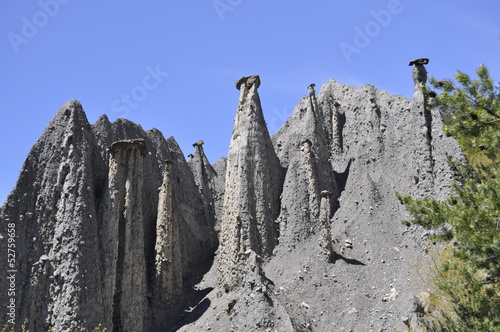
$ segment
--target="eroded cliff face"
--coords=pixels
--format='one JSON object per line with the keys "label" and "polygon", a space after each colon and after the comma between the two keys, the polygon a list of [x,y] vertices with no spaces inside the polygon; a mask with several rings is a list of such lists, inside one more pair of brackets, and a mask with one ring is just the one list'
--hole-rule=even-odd
{"label": "eroded cliff face", "polygon": [[[460,158],[458,143],[443,134],[439,111],[426,109],[424,97],[418,87],[426,80],[420,67],[414,70],[415,95],[413,100],[387,94],[369,85],[358,88],[331,81],[323,85],[317,96],[312,84],[282,128],[270,138],[258,94],[259,76],[244,77],[236,82],[240,95],[228,156],[210,165],[203,151],[203,140],[194,144],[194,152],[187,161],[173,138],[165,139],[157,129],[145,131],[139,126],[121,118],[112,123],[104,116],[90,126],[78,101],[70,101],[61,108],[29,154],[16,186],[0,210],[0,229],[5,239],[6,224],[16,224],[16,324],[28,318],[30,331],[88,331],[99,324],[111,331],[372,331],[404,329],[403,317],[416,322],[415,296],[420,291],[415,263],[424,258],[427,233],[416,227],[407,227],[400,222],[409,216],[394,196],[396,191],[410,196],[446,198],[452,178],[445,154]],[[0,240],[1,257],[7,257],[7,241]],[[3,307],[11,300],[3,290],[0,297]],[[12,270],[4,258],[0,262],[1,270]],[[8,289],[8,279],[0,280],[1,289]]]}
{"label": "eroded cliff face", "polygon": [[146,227],[143,215],[143,197],[144,180],[143,159],[148,153],[144,140],[138,139],[134,140],[123,140],[113,143],[109,149],[109,170],[107,186],[105,190],[102,209],[102,222],[101,231],[103,259],[103,287],[104,303],[111,303],[114,305],[104,308],[106,317],[111,317],[104,324],[120,327],[127,326],[135,330],[144,330],[147,317],[147,291],[145,241],[144,231]]}
{"label": "eroded cliff face", "polygon": [[[25,318],[29,318],[28,329],[35,331],[44,331],[51,327],[53,331],[90,331],[100,323],[112,331],[138,330],[145,331],[165,326],[170,318],[164,313],[179,304],[188,302],[185,296],[209,267],[218,240],[212,226],[206,222],[202,199],[196,186],[193,175],[173,138],[165,139],[158,130],[145,131],[139,126],[121,119],[111,124],[104,115],[92,127],[88,122],[81,106],[77,101],[70,101],[60,109],[28,156],[16,186],[1,209],[2,229],[6,229],[6,223],[16,223],[16,321],[19,325]],[[6,260],[1,260],[1,268],[7,271]],[[7,304],[6,294],[2,294],[2,305]],[[6,289],[6,282],[2,278],[1,289]],[[7,255],[4,245],[1,251]]]}
{"label": "eroded cliff face", "polygon": [[[262,260],[261,266],[252,259],[254,252],[223,251],[225,246],[219,246],[219,267],[224,255],[230,255],[247,269],[238,287],[228,291],[220,281],[228,271],[219,268],[216,273],[208,273],[199,287],[217,287],[205,298],[213,304],[194,322],[184,326],[181,331],[217,330],[268,331],[386,331],[395,327],[404,331],[408,322],[418,322],[416,297],[422,290],[417,267],[425,255],[428,233],[415,226],[407,227],[400,222],[410,217],[395,197],[396,192],[417,197],[446,198],[450,186],[451,172],[446,162],[446,154],[459,158],[461,154],[458,143],[443,134],[441,118],[437,110],[426,109],[423,95],[418,88],[412,101],[400,96],[392,96],[369,85],[357,88],[332,81],[325,83],[317,97],[313,88],[297,105],[289,119],[272,138],[273,148],[285,173],[280,199],[279,214],[275,222],[279,225],[279,235],[273,254]],[[234,242],[244,230],[233,219]],[[231,164],[228,159],[228,181]],[[225,201],[238,198],[225,197]]]}
{"label": "eroded cliff face", "polygon": [[[311,324],[314,330],[358,331],[389,330],[394,327],[404,330],[406,326],[400,321],[403,316],[415,321],[414,302],[420,283],[416,266],[424,258],[427,233],[416,227],[407,227],[400,222],[409,216],[395,197],[396,192],[417,197],[436,197],[443,200],[448,193],[452,173],[446,162],[446,153],[458,158],[461,154],[458,143],[443,134],[441,118],[437,110],[425,109],[422,91],[417,90],[413,101],[400,96],[392,96],[369,85],[357,88],[330,81],[323,86],[317,98],[320,129],[309,126],[304,119],[310,109],[307,96],[297,106],[290,118],[273,138],[275,148],[282,164],[287,167],[287,179],[282,196],[280,245],[274,258],[265,268],[268,277],[283,288],[278,295],[280,301],[289,305],[289,314],[303,324]],[[317,201],[304,199],[325,189],[331,192],[330,226],[322,216],[323,224],[314,224],[314,214],[304,218],[305,212],[314,211]],[[306,135],[317,138],[309,146],[315,152],[314,167],[324,167],[326,175],[314,177],[307,167],[296,167],[304,156],[303,142]],[[330,264],[320,263],[329,240],[325,234],[325,228],[331,227],[333,258]],[[329,212],[321,206],[320,215],[326,216]],[[313,191],[304,184],[316,183]],[[308,308],[299,305],[303,302],[308,303]],[[323,134],[313,135],[319,131]]]}

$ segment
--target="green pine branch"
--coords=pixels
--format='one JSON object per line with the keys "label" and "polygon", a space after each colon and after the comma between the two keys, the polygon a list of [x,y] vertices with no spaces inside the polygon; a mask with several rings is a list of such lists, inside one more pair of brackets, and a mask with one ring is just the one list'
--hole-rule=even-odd
{"label": "green pine branch", "polygon": [[427,87],[423,88],[430,106],[438,108],[443,116],[446,133],[456,138],[464,151],[465,157],[462,161],[449,158],[449,163],[454,174],[454,181],[450,197],[442,202],[430,198],[418,199],[397,194],[397,196],[410,213],[413,219],[404,223],[413,223],[435,231],[430,240],[453,244],[451,256],[442,258],[437,267],[440,278],[433,280],[434,286],[443,291],[448,297],[453,306],[452,310],[442,310],[439,317],[426,321],[425,326],[428,331],[500,331],[500,169],[500,85],[495,86],[485,66],[481,66],[475,71],[478,77],[474,79],[461,72],[456,73],[455,80],[430,80],[432,87],[438,90],[439,94]]}

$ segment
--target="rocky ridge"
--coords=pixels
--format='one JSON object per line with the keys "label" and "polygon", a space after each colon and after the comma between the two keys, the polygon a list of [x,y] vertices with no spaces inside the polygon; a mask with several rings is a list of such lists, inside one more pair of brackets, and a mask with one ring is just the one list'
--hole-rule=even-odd
{"label": "rocky ridge", "polygon": [[[174,138],[165,139],[158,130],[145,131],[139,126],[121,118],[111,124],[104,115],[93,125],[89,124],[79,102],[71,101],[62,106],[32,149],[23,167],[19,180],[0,211],[2,224],[15,223],[16,235],[16,281],[17,325],[28,317],[30,330],[44,331],[51,327],[53,331],[87,331],[100,324],[111,330],[146,330],[168,325],[165,311],[189,302],[186,295],[209,267],[218,242],[211,222],[206,219],[203,201],[198,191],[193,174]],[[0,286],[7,290],[6,280],[2,279]],[[6,260],[2,260],[2,268],[7,271]],[[2,252],[6,254],[6,243],[2,243]],[[3,292],[1,301],[8,301]]]}
{"label": "rocky ridge", "polygon": [[[112,331],[383,331],[418,320],[414,298],[420,291],[414,264],[425,256],[427,233],[416,227],[407,227],[400,222],[409,216],[395,197],[395,192],[420,197],[446,198],[452,173],[446,162],[446,155],[461,156],[457,142],[443,134],[439,111],[425,108],[425,99],[418,87],[422,82],[422,66],[414,65],[415,93],[413,100],[387,94],[369,85],[358,88],[332,81],[325,83],[317,96],[312,84],[282,128],[270,138],[258,94],[259,76],[244,77],[236,82],[240,95],[228,156],[211,166],[204,153],[202,140],[194,144],[194,151],[187,162],[174,139],[165,139],[157,129],[147,130],[122,118],[112,123],[104,116],[90,126],[79,102],[73,100],[62,106],[28,156],[15,187],[0,210],[2,229],[14,222],[16,230],[16,324],[28,317],[30,331],[87,331],[100,324]],[[10,299],[2,292],[0,299],[5,307]],[[1,250],[7,258],[6,241],[0,241]],[[0,280],[0,289],[8,289],[7,279]],[[8,271],[7,260],[1,260],[0,269]]]}

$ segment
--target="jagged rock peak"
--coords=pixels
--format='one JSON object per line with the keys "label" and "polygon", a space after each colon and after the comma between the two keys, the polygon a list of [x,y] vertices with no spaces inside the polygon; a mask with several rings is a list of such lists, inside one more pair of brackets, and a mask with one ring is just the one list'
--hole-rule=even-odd
{"label": "jagged rock peak", "polygon": [[208,223],[211,227],[215,227],[215,211],[213,194],[215,191],[214,184],[217,174],[205,155],[203,147],[204,142],[201,140],[192,144],[195,149],[194,154],[190,154],[189,157],[188,163],[192,170],[195,182],[202,198],[205,209],[207,212],[205,216]]}
{"label": "jagged rock peak", "polygon": [[68,130],[81,131],[81,129],[86,128],[90,125],[86,115],[80,102],[74,99],[67,102],[61,106],[58,110],[56,114],[53,118],[49,123],[47,127],[53,132],[55,128],[60,128]]}
{"label": "jagged rock peak", "polygon": [[264,257],[270,256],[277,243],[278,235],[278,228],[275,221],[279,213],[279,203],[284,174],[274,150],[264,119],[257,88],[260,83],[259,77],[255,75],[238,80],[237,85],[241,91],[232,133],[228,155],[223,209],[222,214],[218,266],[219,276],[219,283],[228,289],[232,288],[241,281],[243,274],[240,270],[244,268],[244,261],[241,257],[241,253],[251,250]]}
{"label": "jagged rock peak", "polygon": [[215,176],[215,172],[212,165],[209,162],[204,151],[203,146],[204,142],[201,140],[192,144],[195,149],[194,153],[189,155],[190,156],[189,163],[191,167],[195,177],[195,181],[200,188],[201,191],[203,187],[202,180],[203,178],[208,182],[212,180],[213,176]]}
{"label": "jagged rock peak", "polygon": [[[30,152],[22,168],[20,177],[7,202],[0,209],[0,229],[6,229],[6,223],[15,223],[17,236],[16,249],[21,259],[17,260],[16,323],[20,326],[24,318],[29,318],[27,329],[35,331],[91,331],[100,323],[109,330],[117,331],[130,330],[144,331],[164,329],[171,317],[166,312],[176,306],[182,308],[189,299],[197,297],[192,291],[194,284],[207,270],[217,245],[216,233],[207,218],[211,215],[205,208],[191,172],[174,138],[165,139],[158,130],[145,131],[138,125],[122,118],[112,123],[103,115],[91,126],[80,103],[73,99],[60,108]],[[9,300],[5,293],[0,295],[0,303],[6,306]],[[0,280],[0,289],[6,289],[7,278]],[[6,259],[0,262],[0,269],[7,270]],[[0,252],[6,252],[5,242],[0,241]],[[171,160],[171,167],[167,167],[165,160]]]}
{"label": "jagged rock peak", "polygon": [[[70,114],[66,112],[69,110],[70,110],[81,113],[84,113],[83,108],[81,102],[75,99],[71,100],[62,105],[58,111],[58,114],[62,112],[66,114],[64,115],[68,115]],[[56,116],[57,118],[57,113]]]}
{"label": "jagged rock peak", "polygon": [[108,116],[105,114],[101,114],[96,122],[96,123],[105,122],[109,123],[110,122]]}

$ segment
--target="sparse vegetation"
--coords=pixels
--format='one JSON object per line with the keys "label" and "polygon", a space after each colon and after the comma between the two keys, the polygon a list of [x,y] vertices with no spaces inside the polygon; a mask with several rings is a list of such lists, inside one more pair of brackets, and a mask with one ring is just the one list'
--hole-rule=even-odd
{"label": "sparse vegetation", "polygon": [[14,328],[15,326],[9,323],[5,323],[3,326],[1,331],[0,332],[14,332]]}
{"label": "sparse vegetation", "polygon": [[99,324],[96,328],[95,326],[94,332],[106,332],[107,330],[108,329],[104,327],[103,329],[102,324]]}
{"label": "sparse vegetation", "polygon": [[431,78],[431,85],[441,93],[428,101],[430,105],[439,108],[445,121],[446,133],[456,138],[465,153],[465,158],[461,161],[448,159],[454,173],[454,182],[451,195],[445,202],[439,202],[433,199],[415,199],[398,195],[413,217],[412,222],[426,228],[435,230],[432,240],[446,243],[444,251],[438,255],[434,255],[435,267],[429,279],[430,287],[437,290],[442,298],[434,306],[437,310],[427,313],[430,319],[425,322],[425,330],[430,331],[500,331],[500,153],[500,86],[495,86],[485,66],[480,66],[477,70],[478,79],[473,79],[461,72],[456,73],[455,80],[438,81]]}
{"label": "sparse vegetation", "polygon": [[[16,326],[8,322],[4,324],[1,331],[0,332],[14,332],[18,331],[25,332],[29,332],[29,330],[27,328],[28,319],[26,317],[23,322],[21,326],[21,330],[16,330]],[[52,331],[51,330],[50,328],[48,332]]]}

